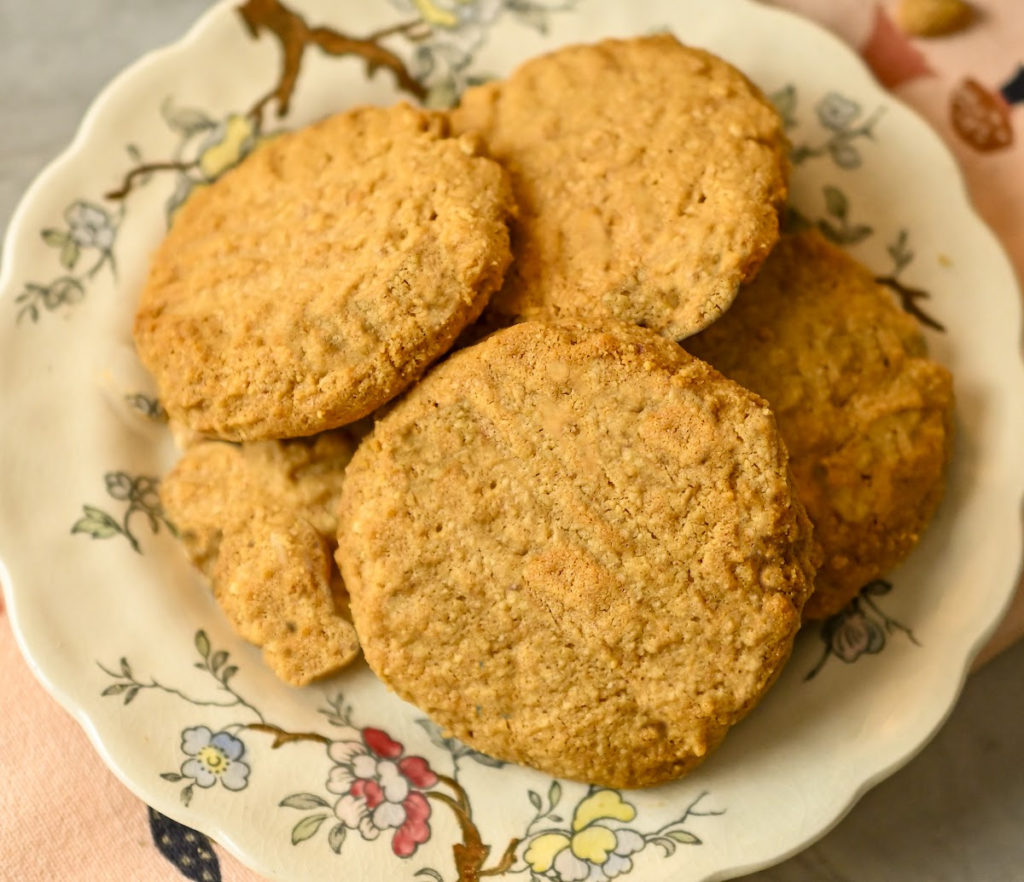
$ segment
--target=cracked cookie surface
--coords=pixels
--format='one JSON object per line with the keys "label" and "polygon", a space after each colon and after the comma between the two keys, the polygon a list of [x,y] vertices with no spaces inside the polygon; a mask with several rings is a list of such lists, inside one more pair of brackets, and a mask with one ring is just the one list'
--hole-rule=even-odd
{"label": "cracked cookie surface", "polygon": [[249,442],[239,445],[203,440],[190,447],[161,485],[161,500],[191,560],[210,582],[217,602],[240,636],[263,648],[264,659],[280,678],[296,686],[336,671],[353,660],[358,652],[358,640],[348,614],[348,597],[333,561],[337,529],[336,511],[345,469],[356,443],[344,429],[294,441]]}
{"label": "cracked cookie surface", "polygon": [[475,319],[502,279],[509,257],[507,217],[515,209],[505,175],[471,137],[450,137],[445,117],[399,104],[391,108],[360,107],[267,142],[215,183],[194,193],[180,209],[154,257],[135,320],[134,333],[139,354],[158,382],[161,401],[171,416],[204,435],[232,440],[254,440],[309,435],[357,420],[400,392],[449,347],[463,327]]}
{"label": "cracked cookie surface", "polygon": [[527,321],[492,335],[434,368],[375,425],[350,462],[341,500],[338,559],[351,595],[352,613],[368,664],[386,684],[474,748],[554,774],[610,786],[643,786],[680,776],[701,761],[765,692],[789,655],[818,554],[805,513],[793,496],[783,447],[766,404],[654,332],[614,321],[602,326]]}
{"label": "cracked cookie surface", "polygon": [[685,343],[687,349],[742,385],[765,397],[773,409],[789,452],[795,483],[826,554],[804,616],[821,619],[841,610],[866,583],[884,574],[911,551],[940,502],[952,436],[953,378],[944,367],[927,358],[925,339],[914,319],[899,309],[866,268],[814,231],[784,236],[754,282],[743,290],[725,317]]}
{"label": "cracked cookie surface", "polygon": [[457,131],[478,131],[510,174],[520,212],[512,228],[515,260],[489,309],[507,316],[542,317],[567,313],[612,317],[651,328],[678,340],[709,324],[728,307],[741,283],[751,278],[778,237],[778,211],[787,195],[787,145],[778,113],[744,74],[710,53],[681,45],[671,36],[659,35],[570,47],[527,61],[506,79],[467,90],[450,116]]}

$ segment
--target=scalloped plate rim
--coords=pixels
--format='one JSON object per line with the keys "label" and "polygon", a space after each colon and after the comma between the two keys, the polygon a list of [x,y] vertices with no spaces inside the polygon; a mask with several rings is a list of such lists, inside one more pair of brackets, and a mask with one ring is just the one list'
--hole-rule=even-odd
{"label": "scalloped plate rim", "polygon": [[[220,0],[199,16],[181,37],[138,58],[111,79],[89,105],[70,143],[39,172],[17,204],[2,242],[5,258],[0,266],[0,302],[6,302],[15,295],[8,292],[17,264],[17,242],[29,233],[24,228],[31,207],[49,190],[53,181],[70,161],[89,149],[97,117],[108,104],[117,102],[124,87],[152,65],[187,51],[229,7],[235,7],[234,0]],[[964,658],[949,665],[949,670],[959,675],[946,680],[948,699],[929,705],[939,710],[926,730],[909,748],[890,757],[850,791],[834,801],[841,806],[836,814],[824,820],[813,834],[785,843],[770,857],[750,863],[735,862],[702,878],[707,882],[729,878],[771,866],[803,850],[836,827],[867,791],[902,767],[927,746],[953,710],[975,657],[997,628],[1014,596],[1013,590],[1024,573],[1024,535],[1013,549],[1016,561],[1014,581],[999,603],[987,611],[987,624],[974,634]],[[4,560],[0,557],[0,583],[17,645],[36,678],[85,731],[92,745],[105,764],[132,793],[165,814],[204,831],[246,865],[254,866],[253,857],[239,844],[224,825],[216,821],[200,824],[169,795],[163,796],[131,777],[116,755],[110,751],[95,719],[74,695],[53,678],[30,644],[32,639],[23,631],[19,598]],[[794,12],[745,0],[728,0],[740,11],[752,9],[804,30],[815,39],[826,42],[857,69],[867,87],[883,96],[914,122],[920,134],[955,172],[959,198],[972,224],[1010,265],[1000,242],[973,206],[965,177],[949,148],[924,119],[900,97],[884,89],[861,59],[846,43],[824,28]],[[1019,488],[1018,522],[1024,527],[1024,466],[1015,474]],[[1020,337],[1024,334],[1019,286],[1011,268],[1010,276],[1018,286],[1014,319]],[[1018,384],[1024,390],[1024,354],[1017,352]],[[716,14],[722,14],[723,5],[717,4]]]}

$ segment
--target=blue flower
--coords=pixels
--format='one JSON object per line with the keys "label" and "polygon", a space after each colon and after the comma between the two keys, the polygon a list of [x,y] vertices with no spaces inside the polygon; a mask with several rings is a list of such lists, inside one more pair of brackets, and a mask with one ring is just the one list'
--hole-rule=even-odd
{"label": "blue flower", "polygon": [[250,767],[244,762],[245,746],[241,740],[223,731],[214,734],[208,727],[199,726],[183,730],[181,747],[184,753],[190,757],[181,767],[182,776],[193,779],[200,787],[209,788],[219,780],[227,790],[237,791],[246,788]]}
{"label": "blue flower", "polygon": [[876,654],[884,648],[886,640],[883,628],[875,621],[864,614],[855,604],[828,620],[824,637],[832,652],[844,662],[852,663],[863,654]]}
{"label": "blue flower", "polygon": [[67,207],[64,220],[68,223],[70,239],[81,248],[96,248],[105,252],[111,250],[116,232],[113,222],[110,216],[103,208],[83,200],[77,200]]}
{"label": "blue flower", "polygon": [[816,105],[815,110],[822,125],[834,131],[844,131],[849,125],[861,113],[861,108],[859,104],[834,92],[830,92]]}

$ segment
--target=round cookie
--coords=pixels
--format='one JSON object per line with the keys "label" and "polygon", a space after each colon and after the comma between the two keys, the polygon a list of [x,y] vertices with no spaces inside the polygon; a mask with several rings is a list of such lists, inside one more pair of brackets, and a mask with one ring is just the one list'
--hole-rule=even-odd
{"label": "round cookie", "polygon": [[308,435],[357,420],[400,392],[450,346],[462,328],[478,316],[491,293],[499,286],[510,258],[507,219],[514,206],[504,172],[469,137],[449,137],[445,117],[400,105],[390,108],[360,107],[270,141],[212,185],[194,193],[181,208],[154,257],[133,328],[139,355],[158,381],[161,401],[171,416],[201,433],[234,441]]}
{"label": "round cookie", "polygon": [[191,560],[210,582],[216,600],[241,637],[263,648],[264,660],[282,680],[298,686],[331,673],[351,662],[358,653],[358,640],[348,614],[348,597],[332,559],[337,534],[337,509],[345,468],[355,448],[355,439],[345,429],[294,441],[249,442],[239,445],[204,440],[190,447],[160,485],[161,501]]}
{"label": "round cookie", "polygon": [[450,116],[457,131],[480,131],[492,155],[509,171],[520,212],[512,227],[515,261],[489,309],[507,316],[541,317],[566,313],[611,317],[645,326],[678,340],[713,322],[730,304],[740,284],[752,277],[778,237],[779,211],[787,195],[788,147],[778,113],[744,74],[707,51],[681,46],[673,36],[658,35],[565,48],[526,62],[507,79],[468,90]]}
{"label": "round cookie", "polygon": [[789,453],[795,483],[826,556],[816,578],[816,590],[804,610],[805,618],[824,618],[841,610],[866,583],[882,575],[910,552],[939,504],[951,442],[953,397],[951,376],[945,368],[927,358],[925,341],[914,319],[899,309],[867,269],[812,230],[784,237],[758,275],[719,322],[686,342],[687,349],[746,387],[765,397],[774,411]]}
{"label": "round cookie", "polygon": [[784,449],[766,404],[650,330],[615,322],[599,326],[527,322],[497,332],[438,365],[382,418],[351,459],[342,494],[338,556],[366,660],[382,681],[475,749],[557,775],[615,787],[648,785],[680,776],[696,765],[759,700],[787,659],[813,577],[816,550],[805,513],[792,494]]}

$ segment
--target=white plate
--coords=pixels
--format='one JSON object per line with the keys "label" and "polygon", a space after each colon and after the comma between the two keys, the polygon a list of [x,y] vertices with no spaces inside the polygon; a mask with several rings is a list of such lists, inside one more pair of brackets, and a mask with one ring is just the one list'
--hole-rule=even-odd
{"label": "white plate", "polygon": [[[285,687],[263,668],[258,652],[235,637],[185,562],[157,507],[153,485],[176,456],[131,345],[129,324],[149,253],[165,229],[168,207],[244,154],[257,138],[251,108],[279,82],[282,43],[263,24],[272,0],[250,0],[255,37],[230,1],[215,8],[179,44],[144,59],[115,81],[93,106],[72,146],[37,180],[15,215],[6,243],[0,315],[3,492],[0,501],[4,588],[17,636],[37,675],[82,724],[111,769],[155,809],[211,834],[257,870],[278,879],[457,879],[452,846],[464,842],[467,863],[494,869],[510,844],[508,878],[688,880],[722,878],[777,861],[823,834],[864,791],[918,751],[950,710],[974,654],[1011,596],[1021,555],[1020,505],[1024,480],[1024,374],[1019,356],[1020,300],[1008,261],[969,206],[954,161],[929,128],[877,87],[859,60],[837,41],[800,19],[740,0],[639,0],[615,5],[571,0],[384,0],[341,6],[328,0],[301,3],[307,22],[372,42],[329,46],[369,53],[382,65],[367,79],[367,55],[333,56],[307,45],[288,116],[278,120],[276,100],[262,107],[262,133],[301,124],[356,102],[391,102],[416,90],[441,103],[473,79],[502,73],[522,58],[565,43],[670,28],[685,41],[711,48],[739,65],[783,106],[796,152],[792,196],[801,213],[830,230],[878,273],[931,296],[915,302],[947,332],[926,328],[933,354],[955,371],[958,437],[946,500],[919,548],[888,582],[872,585],[845,613],[801,636],[791,664],[768,698],[699,771],[678,783],[646,791],[597,791],[482,758],[423,724],[418,711],[389,695],[363,666],[302,691]],[[384,807],[370,815],[351,792],[354,773],[387,786]],[[306,734],[274,749],[275,731]],[[107,197],[135,168],[126,197]]]}

